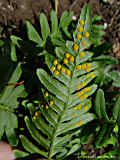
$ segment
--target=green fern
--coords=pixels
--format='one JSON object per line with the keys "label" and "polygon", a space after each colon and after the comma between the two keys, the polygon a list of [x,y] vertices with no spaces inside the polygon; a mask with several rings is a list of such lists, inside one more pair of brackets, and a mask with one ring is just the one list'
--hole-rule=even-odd
{"label": "green fern", "polygon": [[[50,13],[50,21],[51,25],[48,24],[48,21],[46,15],[43,13],[40,14],[40,25],[41,33],[38,32],[32,24],[28,21],[26,22],[26,26],[28,39],[27,41],[23,41],[21,38],[14,35],[11,36],[10,46],[11,48],[11,58],[13,61],[17,61],[16,48],[18,48],[22,50],[25,50],[24,53],[25,56],[31,56],[29,55],[34,53],[35,55],[40,56],[46,53],[48,50],[52,52],[56,45],[57,46],[64,46],[65,48],[66,39],[72,39],[73,27],[74,29],[75,24],[72,19],[73,15],[74,15],[73,12],[68,13],[67,11],[64,11],[61,16],[60,20],[59,21],[56,13],[53,9]],[[94,22],[100,20],[100,16],[94,16],[96,17],[91,18],[90,22],[88,26],[88,32],[89,30],[89,25],[91,31],[89,41],[90,42],[95,46],[99,46],[97,45],[101,44],[101,40],[104,34],[102,25],[98,25],[94,24]],[[33,42],[34,47],[32,46],[30,47],[35,49],[34,50],[33,52],[31,49],[28,49],[28,46],[31,45],[30,41]],[[84,13],[83,12],[83,17],[86,18],[84,15]],[[86,15],[86,16],[90,13],[85,13]]]}
{"label": "green fern", "polygon": [[[96,77],[98,73],[97,69],[99,65],[95,62],[87,62],[93,55],[93,53],[85,50],[87,48],[93,43],[90,40],[92,26],[91,25],[91,14],[90,7],[86,4],[82,10],[78,24],[76,29],[73,35],[75,41],[67,41],[63,47],[56,47],[54,55],[46,54],[45,59],[46,64],[50,72],[48,72],[41,68],[37,70],[37,75],[39,79],[43,86],[42,90],[44,97],[44,101],[39,103],[39,111],[35,112],[34,104],[31,103],[27,105],[30,111],[32,117],[25,117],[25,122],[28,129],[32,137],[38,144],[38,146],[34,145],[25,135],[20,135],[21,140],[24,147],[27,152],[16,150],[14,152],[17,157],[23,157],[31,153],[37,153],[42,155],[50,160],[55,158],[58,159],[63,159],[74,152],[80,148],[80,142],[75,137],[81,130],[81,126],[94,119],[95,115],[87,111],[92,107],[90,96],[97,90],[97,85],[93,84],[87,85]],[[45,40],[47,38],[46,34],[42,34]]]}
{"label": "green fern", "polygon": [[40,21],[41,33],[41,37],[40,35],[37,31],[29,21],[26,22],[27,32],[27,33],[29,40],[33,41],[34,42],[39,46],[44,48],[47,42],[47,39],[53,43],[53,45],[59,45],[60,47],[61,43],[63,45],[65,41],[64,42],[63,33],[68,37],[71,38],[71,35],[68,30],[68,26],[69,26],[72,20],[73,12],[68,13],[67,11],[63,12],[63,13],[60,19],[60,23],[58,25],[58,20],[56,12],[52,10],[50,14],[51,26],[51,31],[50,28],[46,15],[43,13],[40,14]]}
{"label": "green fern", "polygon": [[[2,90],[0,96],[0,141],[2,137],[4,133],[5,133],[7,137],[10,144],[13,145],[17,145],[18,141],[18,139],[15,130],[18,126],[17,116],[15,114],[15,109],[18,107],[19,103],[17,100],[18,97],[22,97],[26,96],[26,95],[23,84],[19,85],[17,85],[17,81],[18,81],[21,75],[22,71],[20,67],[20,64],[18,64],[12,73],[12,74],[7,73],[6,75],[7,79],[9,74],[9,78],[8,85],[5,86]],[[10,63],[8,64],[10,65]],[[12,66],[8,66],[10,67]],[[13,67],[12,68],[13,70]],[[10,71],[11,73],[11,70]]]}
{"label": "green fern", "polygon": [[[112,110],[112,115],[109,115],[109,108],[111,108],[111,107],[106,105],[105,100],[104,93],[102,89],[98,89],[95,99],[95,105],[94,107],[97,118],[96,119],[94,122],[91,122],[87,124],[83,127],[82,131],[80,134],[80,140],[82,144],[88,144],[91,139],[91,138],[95,137],[93,142],[93,146],[94,144],[96,148],[100,148],[108,146],[110,144],[115,146],[116,145],[116,141],[114,140],[114,136],[118,138],[118,128],[120,119],[120,96],[118,97],[114,106]],[[116,133],[117,131],[117,134],[114,133]]]}

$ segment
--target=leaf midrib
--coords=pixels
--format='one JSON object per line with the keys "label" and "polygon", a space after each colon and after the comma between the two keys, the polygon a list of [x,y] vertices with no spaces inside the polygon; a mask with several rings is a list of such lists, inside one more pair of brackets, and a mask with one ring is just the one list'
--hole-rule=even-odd
{"label": "leaf midrib", "polygon": [[[54,133],[52,138],[50,147],[50,151],[48,155],[48,160],[51,160],[52,151],[54,146],[54,140],[56,136],[57,128],[58,130],[60,123],[61,125],[61,120],[65,112],[66,112],[69,100],[69,96],[71,95],[70,91],[70,87],[68,87],[68,94],[67,101],[64,106],[63,110],[58,119],[58,122],[56,128],[54,129]],[[76,64],[75,62],[75,64],[71,75],[71,79],[69,81],[69,85],[67,86],[71,86],[71,82],[72,82],[74,76],[73,76]],[[77,55],[75,58],[76,60]]]}
{"label": "leaf midrib", "polygon": [[[50,150],[48,158],[48,160],[51,160],[52,151],[54,146],[54,140],[56,136],[56,132],[58,128],[61,123],[62,116],[63,116],[67,108],[69,100],[69,96],[71,95],[70,92],[70,87],[68,87],[68,94],[67,101],[64,106],[62,113],[61,112],[59,119],[58,117],[58,122],[56,128],[55,128],[53,136],[51,141]],[[67,86],[71,86],[71,83],[74,76],[73,76],[76,64],[76,59],[78,55],[76,55],[75,60],[75,62],[73,70],[70,81],[69,80],[69,85]],[[86,21],[86,18],[87,14],[86,14],[85,19]],[[80,42],[81,44],[82,39]],[[88,11],[87,9],[86,13]]]}

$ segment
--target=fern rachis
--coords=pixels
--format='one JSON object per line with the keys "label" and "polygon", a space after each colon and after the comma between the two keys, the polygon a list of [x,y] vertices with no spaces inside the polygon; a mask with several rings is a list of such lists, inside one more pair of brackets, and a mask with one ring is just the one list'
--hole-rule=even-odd
{"label": "fern rachis", "polygon": [[[98,74],[96,70],[98,66],[96,62],[87,62],[94,54],[84,49],[88,48],[91,44],[91,24],[90,9],[87,4],[83,9],[76,29],[73,36],[75,41],[67,41],[66,46],[56,47],[54,55],[48,54],[45,57],[45,61],[50,71],[49,73],[42,69],[37,69],[37,75],[41,82],[43,86],[42,90],[44,97],[44,103],[40,102],[39,112],[36,112],[33,104],[28,104],[28,107],[30,110],[32,118],[31,119],[27,117],[25,119],[26,125],[31,135],[38,143],[42,147],[41,149],[30,142],[25,136],[21,135],[20,137],[23,145],[26,150],[31,153],[38,153],[42,155],[50,160],[54,157],[57,159],[62,159],[74,152],[74,151],[80,147],[77,143],[77,139],[75,137],[76,143],[69,147],[70,141],[73,141],[72,137],[77,135],[80,131],[80,127],[84,124],[94,119],[96,117],[91,113],[87,113],[92,104],[90,99],[87,98],[92,95],[95,91],[97,87],[95,84],[87,86]],[[25,157],[26,153],[16,150],[15,153],[18,157],[20,155]]]}

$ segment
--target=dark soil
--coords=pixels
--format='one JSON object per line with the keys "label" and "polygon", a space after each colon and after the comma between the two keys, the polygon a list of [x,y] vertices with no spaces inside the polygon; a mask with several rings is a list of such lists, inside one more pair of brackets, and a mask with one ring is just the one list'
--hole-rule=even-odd
{"label": "dark soil", "polygon": [[[92,6],[94,15],[97,14],[101,16],[102,16],[102,24],[106,23],[107,25],[106,31],[106,35],[105,37],[106,41],[113,42],[118,45],[117,42],[120,42],[120,0],[108,0],[108,3],[103,3],[103,1],[101,0],[59,0],[58,10],[58,14],[59,18],[61,14],[64,10],[68,10],[68,11],[72,10],[74,13],[76,17],[78,17],[83,6],[85,2],[87,2]],[[39,19],[40,12],[44,12],[49,18],[49,13],[51,9],[54,9],[54,0],[7,0],[0,0],[0,24],[4,26],[6,26],[12,24],[16,25],[16,26],[19,31],[22,29],[19,29],[22,23],[23,24],[24,24],[26,20],[30,20],[33,24],[36,21],[34,20]]]}

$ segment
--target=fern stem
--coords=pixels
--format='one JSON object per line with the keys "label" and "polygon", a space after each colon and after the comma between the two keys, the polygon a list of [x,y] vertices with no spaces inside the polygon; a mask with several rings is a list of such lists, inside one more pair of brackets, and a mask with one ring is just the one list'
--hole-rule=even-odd
{"label": "fern stem", "polygon": [[[52,153],[54,145],[54,140],[56,136],[56,132],[59,127],[60,123],[61,125],[61,120],[65,112],[66,112],[69,100],[70,92],[70,88],[68,88],[68,99],[64,106],[62,113],[61,113],[59,118],[58,121],[56,128],[54,130],[53,136],[51,141],[50,150],[48,157],[48,160],[52,160],[51,157],[52,157]],[[71,86],[72,79],[76,64],[77,63],[75,63],[71,76],[71,78],[69,82],[69,85],[67,86]]]}
{"label": "fern stem", "polygon": [[[56,132],[61,122],[62,116],[63,116],[65,111],[66,111],[68,102],[69,101],[69,97],[68,95],[68,100],[66,104],[65,104],[62,112],[58,120],[57,126],[56,127],[54,131],[53,137],[51,141],[51,143],[49,155],[48,160],[51,160],[52,152],[54,145],[54,140],[56,136]],[[69,93],[68,92],[68,94],[69,94]]]}

